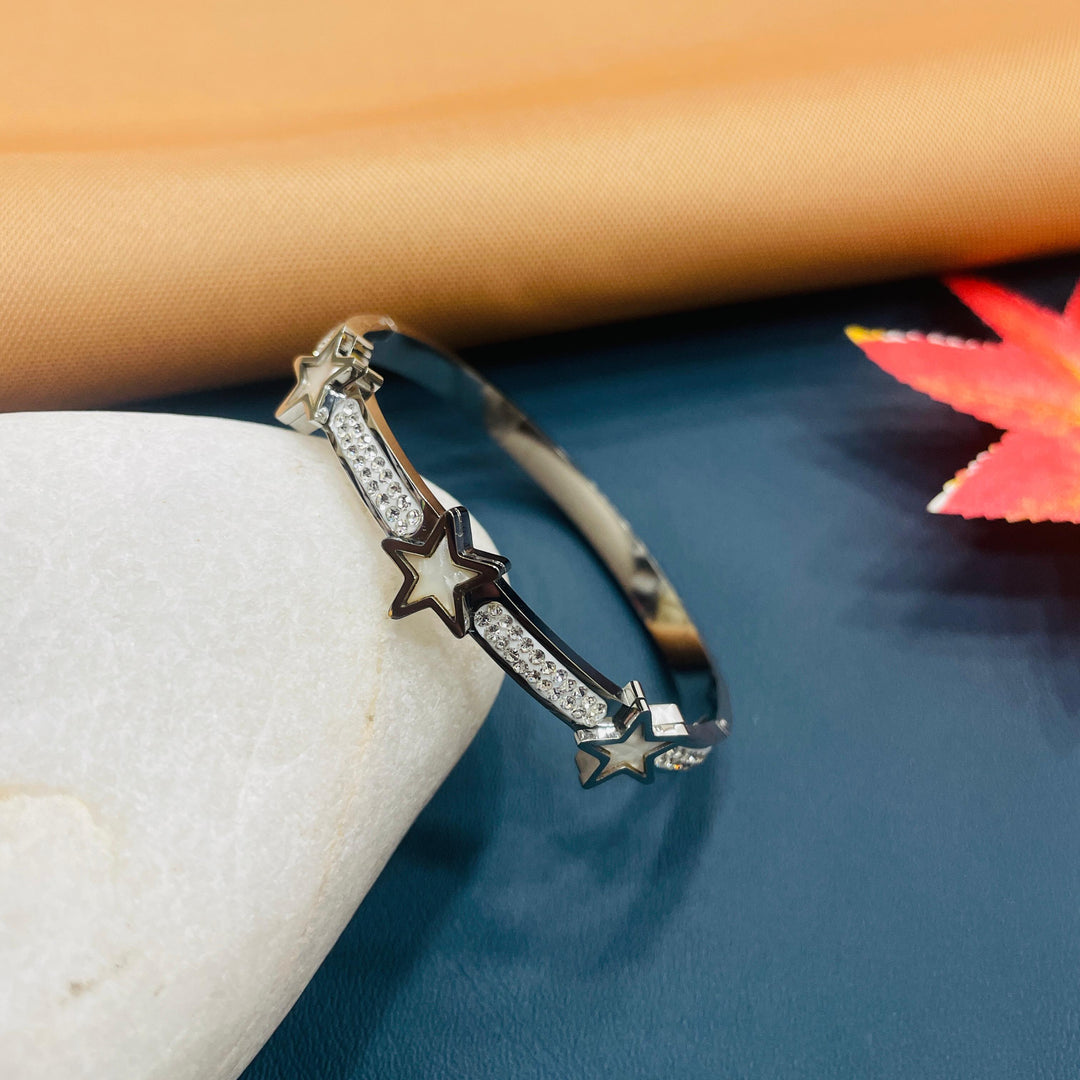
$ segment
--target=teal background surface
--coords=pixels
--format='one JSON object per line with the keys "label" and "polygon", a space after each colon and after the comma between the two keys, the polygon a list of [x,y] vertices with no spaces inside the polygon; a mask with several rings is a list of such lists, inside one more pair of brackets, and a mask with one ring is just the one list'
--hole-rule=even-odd
{"label": "teal background surface", "polygon": [[[1075,1077],[1080,1067],[1080,527],[968,522],[923,511],[943,482],[994,439],[995,431],[901,386],[872,366],[842,335],[846,322],[992,337],[939,283],[923,281],[738,307],[478,350],[469,356],[560,441],[629,516],[686,597],[732,688],[735,730],[711,766],[646,787],[624,781],[581,793],[565,729],[508,683],[480,734],[410,833],[293,1011],[245,1074],[244,1080],[814,1077]],[[427,397],[388,385],[384,406],[416,465],[467,503],[513,560],[515,586],[565,638],[614,678],[659,682],[660,669],[609,579],[552,506],[493,448],[455,443],[451,424]],[[139,405],[270,421],[285,382]],[[1080,259],[1007,268],[992,275],[1054,306],[1064,303]]]}

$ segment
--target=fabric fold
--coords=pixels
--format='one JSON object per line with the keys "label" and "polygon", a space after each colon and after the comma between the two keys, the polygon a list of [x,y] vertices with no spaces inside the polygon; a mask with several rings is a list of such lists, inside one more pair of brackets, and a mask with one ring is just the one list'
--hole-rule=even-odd
{"label": "fabric fold", "polygon": [[[90,406],[279,374],[332,323],[357,310],[386,311],[436,337],[461,345],[778,292],[978,264],[1080,247],[1080,18],[1068,4],[1042,3],[1022,11],[994,2],[959,5],[947,17],[919,2],[901,16],[878,0],[851,14],[838,5],[776,4],[750,28],[713,5],[688,4],[632,16],[633,47],[613,27],[621,9],[604,2],[585,21],[585,41],[544,60],[574,12],[558,3],[545,39],[518,41],[503,20],[479,43],[459,26],[442,46],[467,43],[466,64],[443,58],[435,28],[398,46],[363,33],[364,12],[332,6],[338,33],[325,41],[306,29],[286,70],[267,70],[259,86],[242,83],[245,66],[287,55],[273,17],[231,83],[192,89],[193,73],[169,62],[145,109],[132,95],[151,82],[152,66],[81,100],[74,75],[70,86],[19,84],[25,107],[0,110],[0,329],[0,408]],[[234,30],[205,29],[206,48],[226,64]],[[393,16],[403,25],[429,8],[411,0]],[[475,2],[464,15],[480,20],[496,6]],[[21,76],[17,65],[0,76],[0,93]],[[648,33],[682,17],[659,45]],[[120,69],[139,35],[117,45]],[[26,47],[17,31],[0,52]],[[294,102],[275,81],[287,79],[296,87]]]}

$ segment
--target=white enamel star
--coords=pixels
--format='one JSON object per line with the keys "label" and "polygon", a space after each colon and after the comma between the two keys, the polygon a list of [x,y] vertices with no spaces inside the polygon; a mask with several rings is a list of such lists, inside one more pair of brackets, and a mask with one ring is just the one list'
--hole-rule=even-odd
{"label": "white enamel star", "polygon": [[656,737],[649,722],[647,713],[642,713],[631,720],[626,730],[620,735],[612,731],[611,737],[585,740],[579,743],[577,762],[583,787],[591,787],[621,773],[627,773],[642,781],[652,780],[655,758],[673,746],[672,741]]}
{"label": "white enamel star", "polygon": [[426,607],[431,608],[457,636],[464,636],[469,631],[469,618],[464,602],[464,595],[479,585],[496,581],[510,565],[507,559],[493,553],[477,551],[473,548],[468,513],[464,507],[454,507],[444,513],[421,540],[385,538],[382,545],[403,573],[403,583],[391,606],[391,617],[400,618]]}
{"label": "white enamel star", "polygon": [[450,618],[455,616],[454,592],[457,586],[466,584],[480,576],[478,571],[466,568],[456,563],[449,549],[448,537],[444,534],[430,556],[403,550],[401,553],[415,572],[416,578],[404,600],[406,604],[412,604],[429,597],[435,601]]}

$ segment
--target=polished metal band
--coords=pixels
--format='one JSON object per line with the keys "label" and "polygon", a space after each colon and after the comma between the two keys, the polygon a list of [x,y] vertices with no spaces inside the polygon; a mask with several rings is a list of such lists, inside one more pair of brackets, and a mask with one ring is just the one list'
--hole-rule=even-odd
{"label": "polished metal band", "polygon": [[[363,500],[386,535],[382,546],[402,571],[403,583],[390,606],[390,617],[402,618],[427,607],[457,636],[471,635],[511,678],[572,729],[581,783],[589,788],[619,774],[649,782],[657,769],[676,771],[699,764],[729,731],[727,692],[717,669],[672,585],[639,538],[607,498],[527,416],[470,366],[415,336],[401,332],[387,317],[362,315],[332,330],[310,355],[296,358],[296,385],[277,410],[277,418],[301,432],[323,431]],[[636,680],[621,686],[598,672],[557,637],[509,586],[505,575],[510,563],[500,555],[474,549],[468,511],[462,506],[443,508],[401,450],[375,399],[383,380],[376,368],[405,376],[452,402],[456,422],[479,425],[535,480],[572,521],[607,566],[650,635],[672,678],[678,704],[651,704]]]}

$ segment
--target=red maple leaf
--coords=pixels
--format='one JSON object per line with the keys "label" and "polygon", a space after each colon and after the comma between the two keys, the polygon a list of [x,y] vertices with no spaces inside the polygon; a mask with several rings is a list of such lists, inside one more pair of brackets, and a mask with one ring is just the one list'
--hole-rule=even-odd
{"label": "red maple leaf", "polygon": [[1060,315],[988,281],[954,276],[945,282],[952,292],[1001,338],[1001,342],[980,342],[941,335],[847,328],[848,337],[876,364],[903,382],[937,400],[1005,430],[1001,439],[954,476],[928,506],[930,512],[1021,521],[1080,521],[1080,283]]}

